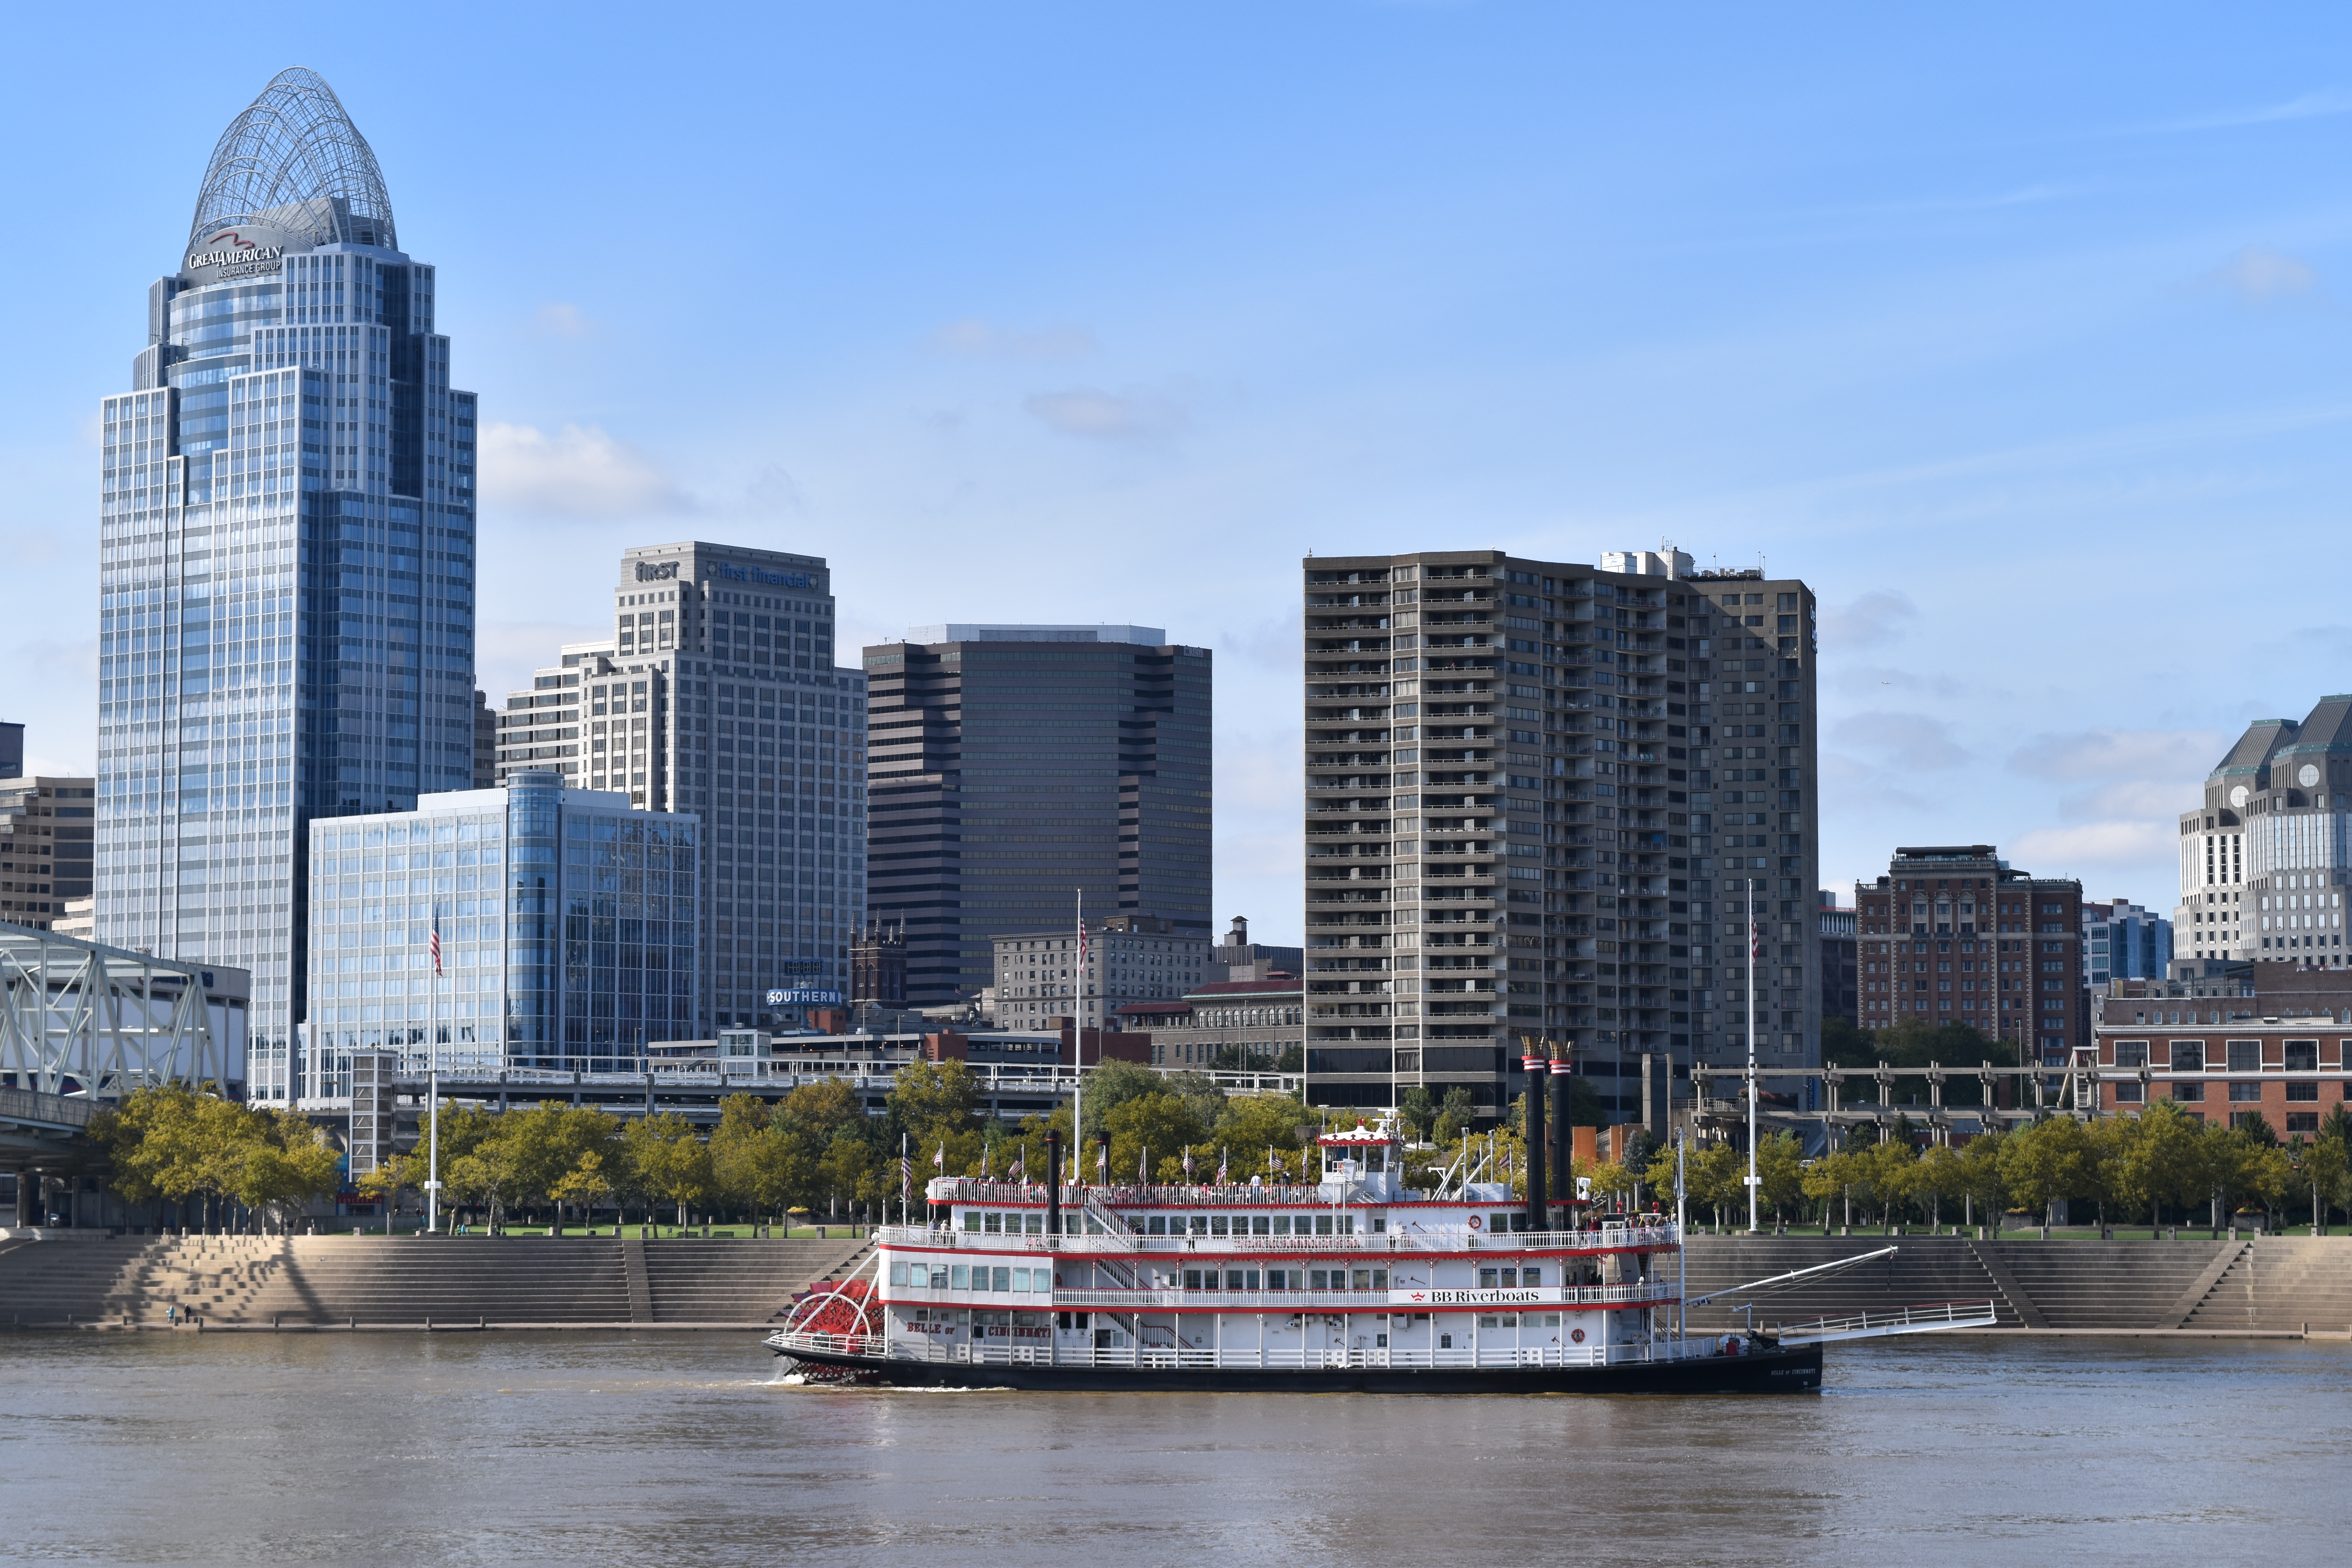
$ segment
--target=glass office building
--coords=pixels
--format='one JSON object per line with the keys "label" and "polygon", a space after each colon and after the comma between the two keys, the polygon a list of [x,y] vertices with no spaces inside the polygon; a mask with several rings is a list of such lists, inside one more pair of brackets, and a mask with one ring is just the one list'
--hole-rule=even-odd
{"label": "glass office building", "polygon": [[222,135],[206,170],[184,252],[149,289],[146,345],[133,357],[131,391],[103,401],[95,935],[115,945],[251,970],[253,1095],[280,1101],[299,1095],[295,1027],[304,1016],[309,926],[301,872],[312,818],[411,809],[421,795],[472,783],[475,398],[449,386],[449,342],[435,332],[436,274],[399,249],[390,202],[373,154],[322,79],[299,68],[280,73]]}
{"label": "glass office building", "polygon": [[[413,812],[372,814],[312,824],[305,1101],[317,1105],[348,1099],[351,1055],[382,1051],[400,1056],[404,1068],[422,1068],[436,1038],[444,1068],[632,1070],[650,1042],[696,1036],[700,824],[693,815],[634,809],[625,794],[566,788],[552,770],[515,772],[503,788],[426,795]],[[430,949],[437,922],[444,972],[436,983]]]}
{"label": "glass office building", "polygon": [[709,1026],[796,1027],[814,1006],[839,1005],[848,984],[850,946],[865,922],[865,673],[834,664],[835,596],[823,558],[701,541],[629,548],[615,577],[611,637],[562,647],[558,663],[536,670],[531,688],[510,692],[499,717],[494,766],[502,779],[521,769],[553,769],[570,784],[618,793],[646,810],[692,810],[706,821],[701,863],[706,966],[702,1016]]}

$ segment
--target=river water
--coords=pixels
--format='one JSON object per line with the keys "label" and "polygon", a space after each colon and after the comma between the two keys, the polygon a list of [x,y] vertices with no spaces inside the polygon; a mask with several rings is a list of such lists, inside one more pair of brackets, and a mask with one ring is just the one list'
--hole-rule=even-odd
{"label": "river water", "polygon": [[845,1561],[944,1564],[1532,1562],[1895,1563],[2324,1562],[2344,1548],[2342,1486],[2352,1458],[2351,1346],[2294,1342],[1900,1340],[1831,1347],[1828,1385],[1819,1396],[1738,1399],[1015,1394],[789,1388],[748,1335],[0,1335],[0,1556],[13,1562],[181,1563],[771,1563],[800,1549],[846,1553]]}

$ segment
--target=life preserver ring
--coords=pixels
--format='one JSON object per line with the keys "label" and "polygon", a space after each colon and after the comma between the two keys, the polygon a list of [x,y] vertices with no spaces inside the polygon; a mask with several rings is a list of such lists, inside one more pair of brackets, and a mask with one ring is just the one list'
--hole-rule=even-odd
{"label": "life preserver ring", "polygon": [[1585,1331],[1580,1328],[1572,1331],[1570,1336],[1571,1342],[1580,1344],[1585,1341]]}
{"label": "life preserver ring", "polygon": [[1475,1230],[1482,1227],[1482,1217],[1475,1214],[1468,1217],[1467,1223],[1470,1229]]}

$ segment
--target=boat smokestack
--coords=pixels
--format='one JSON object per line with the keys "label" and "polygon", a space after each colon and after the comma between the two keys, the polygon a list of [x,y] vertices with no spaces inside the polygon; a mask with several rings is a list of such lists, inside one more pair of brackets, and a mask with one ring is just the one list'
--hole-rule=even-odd
{"label": "boat smokestack", "polygon": [[1552,1103],[1553,1165],[1558,1189],[1563,1199],[1572,1199],[1575,1194],[1572,1152],[1572,1131],[1570,1121],[1572,1064],[1566,1048],[1557,1047],[1549,1066],[1550,1086],[1555,1097]]}
{"label": "boat smokestack", "polygon": [[1528,1229],[1540,1233],[1549,1230],[1546,1163],[1546,1102],[1549,1097],[1548,1057],[1534,1037],[1523,1037],[1523,1068],[1528,1086],[1522,1097],[1525,1109],[1524,1140],[1527,1151],[1528,1185],[1527,1222]]}

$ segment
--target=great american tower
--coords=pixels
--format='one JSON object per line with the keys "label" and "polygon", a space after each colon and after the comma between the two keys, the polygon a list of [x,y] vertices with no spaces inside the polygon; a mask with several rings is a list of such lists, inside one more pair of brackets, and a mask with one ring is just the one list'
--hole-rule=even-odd
{"label": "great american tower", "polygon": [[[469,786],[474,679],[475,395],[449,387],[450,342],[435,331],[436,274],[402,250],[375,155],[324,79],[295,68],[273,78],[213,149],[181,254],[148,292],[145,345],[133,356],[131,390],[102,402],[96,935],[103,942],[252,971],[250,1095],[268,1102],[300,1097],[295,1034],[306,1013],[310,934],[306,852],[313,818],[413,809],[419,795]],[[422,1051],[425,1022],[365,994],[364,976],[411,963],[436,910],[502,900],[502,887],[457,889],[455,868],[405,867],[397,878],[355,856],[317,896],[351,892],[351,922],[315,925],[353,978],[352,1004]]]}

